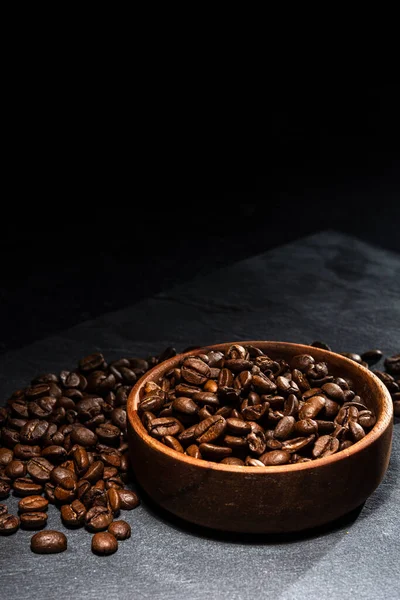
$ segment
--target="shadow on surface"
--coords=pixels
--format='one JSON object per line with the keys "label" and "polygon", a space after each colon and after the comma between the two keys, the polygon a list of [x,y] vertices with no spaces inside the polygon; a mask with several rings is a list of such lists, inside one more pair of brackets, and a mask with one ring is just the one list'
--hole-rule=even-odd
{"label": "shadow on surface", "polygon": [[138,483],[135,484],[142,499],[144,509],[157,519],[166,523],[176,529],[203,538],[211,539],[222,542],[248,544],[273,544],[290,543],[318,537],[331,533],[350,526],[357,520],[363,508],[364,504],[336,520],[324,525],[303,531],[293,533],[271,534],[262,534],[227,532],[204,527],[190,523],[174,515],[156,504],[140,486]]}

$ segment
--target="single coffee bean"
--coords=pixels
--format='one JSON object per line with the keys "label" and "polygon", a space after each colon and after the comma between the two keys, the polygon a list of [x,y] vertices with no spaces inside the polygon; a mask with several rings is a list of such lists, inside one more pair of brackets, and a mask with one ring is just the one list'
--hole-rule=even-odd
{"label": "single coffee bean", "polygon": [[44,420],[35,419],[27,422],[25,426],[21,429],[20,436],[20,440],[22,444],[32,445],[36,445],[42,439],[46,432],[49,426],[48,422]]}
{"label": "single coffee bean", "polygon": [[322,388],[323,392],[330,398],[333,400],[342,404],[345,400],[345,396],[344,395],[343,390],[340,386],[335,383],[330,382],[323,385]]}
{"label": "single coffee bean", "polygon": [[116,489],[112,487],[107,490],[107,494],[108,504],[113,514],[117,513],[120,510],[121,506],[121,499],[117,489]]}
{"label": "single coffee bean", "polygon": [[362,426],[356,421],[351,420],[349,424],[350,431],[354,441],[355,442],[359,441],[365,437],[365,432]]}
{"label": "single coffee bean", "polygon": [[265,467],[264,463],[257,459],[256,459],[253,457],[248,456],[247,458],[246,456],[245,464],[246,466],[257,467]]}
{"label": "single coffee bean", "polygon": [[297,452],[311,444],[315,439],[315,435],[313,434],[306,437],[300,437],[287,440],[282,443],[282,449],[290,453]]}
{"label": "single coffee bean", "polygon": [[266,448],[266,441],[265,434],[261,431],[253,431],[247,435],[246,440],[250,451],[255,454],[259,456],[265,452]]}
{"label": "single coffee bean", "polygon": [[376,422],[376,418],[372,411],[368,410],[360,410],[358,416],[358,423],[364,428],[370,428],[374,426]]}
{"label": "single coffee bean", "polygon": [[185,453],[193,458],[201,459],[202,457],[199,448],[196,444],[191,444],[193,445],[188,446]]}
{"label": "single coffee bean", "polygon": [[115,536],[108,532],[99,532],[94,535],[92,539],[92,550],[95,554],[102,555],[110,555],[114,553],[118,550],[118,542]]}
{"label": "single coffee bean", "polygon": [[60,466],[53,469],[51,473],[51,481],[56,485],[62,485],[68,489],[72,489],[73,485],[77,480],[77,476],[74,471],[64,467]]}
{"label": "single coffee bean", "polygon": [[19,511],[22,513],[27,512],[38,512],[36,511],[42,512],[47,510],[49,503],[47,499],[39,495],[31,495],[33,496],[28,496],[21,499],[18,504]]}
{"label": "single coffee bean", "polygon": [[387,371],[390,375],[395,376],[399,376],[400,374],[400,353],[385,359],[384,363]]}
{"label": "single coffee bean", "polygon": [[9,535],[14,533],[18,530],[20,523],[20,519],[16,516],[6,513],[0,516],[0,535]]}
{"label": "single coffee bean", "polygon": [[193,357],[185,359],[182,365],[181,371],[181,375],[184,380],[190,384],[198,385],[202,385],[209,379],[211,374],[209,366],[205,362],[198,358]]}
{"label": "single coffee bean", "polygon": [[339,440],[336,438],[328,435],[324,435],[317,439],[314,445],[312,452],[312,456],[315,458],[322,458],[331,455],[335,453],[339,450]]}
{"label": "single coffee bean", "polygon": [[67,537],[61,532],[53,530],[45,530],[35,534],[31,539],[31,549],[34,553],[43,554],[51,554],[63,552],[67,549]]}
{"label": "single coffee bean", "polygon": [[20,460],[12,460],[7,466],[5,469],[5,474],[11,479],[16,479],[20,477],[24,477],[26,474],[26,464]]}
{"label": "single coffee bean", "polygon": [[173,401],[172,405],[172,409],[180,415],[191,416],[196,415],[199,409],[196,403],[192,399],[188,397],[180,396]]}
{"label": "single coffee bean", "polygon": [[38,495],[43,492],[43,486],[35,482],[31,479],[27,477],[19,478],[13,481],[13,490],[17,496],[27,496]]}
{"label": "single coffee bean", "polygon": [[296,422],[294,426],[294,433],[300,436],[308,436],[312,434],[316,434],[318,431],[318,422],[312,419],[308,418]]}
{"label": "single coffee bean", "polygon": [[149,432],[152,436],[160,439],[166,436],[175,436],[182,431],[182,427],[180,422],[176,418],[172,417],[163,417],[152,420],[149,425]]}
{"label": "single coffee bean", "polygon": [[95,446],[97,442],[97,435],[92,431],[86,427],[78,427],[73,429],[71,433],[71,440],[73,444],[77,444],[86,448],[89,447]]}
{"label": "single coffee bean", "polygon": [[243,437],[226,435],[224,438],[224,444],[230,448],[235,449],[247,449],[248,447],[248,443],[246,437]]}
{"label": "single coffee bean", "polygon": [[120,497],[120,508],[123,510],[131,510],[137,507],[140,503],[139,499],[136,493],[132,491],[128,490],[118,489],[118,493]]}
{"label": "single coffee bean", "polygon": [[292,416],[284,416],[277,424],[274,431],[274,437],[279,440],[284,440],[290,437],[294,429],[295,422],[295,418]]}
{"label": "single coffee bean", "polygon": [[290,459],[290,453],[285,450],[276,450],[272,451],[266,452],[258,458],[265,466],[272,466],[283,465],[289,463]]}
{"label": "single coffee bean", "polygon": [[171,436],[166,436],[162,438],[162,442],[168,447],[178,452],[183,453],[184,453],[184,449],[180,443],[175,437]]}
{"label": "single coffee bean", "polygon": [[221,416],[213,416],[200,422],[196,429],[195,435],[196,439],[199,444],[205,443],[207,444],[214,441],[224,434],[227,426],[226,420]]}
{"label": "single coffee bean", "polygon": [[0,467],[6,467],[13,459],[14,455],[12,450],[7,448],[0,448]]}
{"label": "single coffee bean", "polygon": [[35,511],[37,512],[30,512],[24,513],[20,515],[20,523],[22,528],[26,529],[35,530],[43,528],[46,525],[48,517],[47,513],[43,512]]}
{"label": "single coffee bean", "polygon": [[77,446],[74,450],[72,455],[74,462],[75,470],[78,476],[82,476],[88,469],[90,465],[89,461],[89,457],[87,452],[85,448],[81,446]]}
{"label": "single coffee bean", "polygon": [[102,479],[104,472],[104,463],[101,461],[96,461],[91,464],[87,470],[84,475],[84,479],[91,484],[95,484],[98,480]]}
{"label": "single coffee bean", "polygon": [[209,407],[220,407],[220,402],[217,395],[213,393],[209,392],[196,392],[192,397],[193,401],[203,406],[206,405]]}
{"label": "single coffee bean", "polygon": [[376,349],[372,350],[370,350],[363,353],[361,356],[362,361],[364,361],[370,366],[372,366],[381,360],[383,354],[380,350]]}
{"label": "single coffee bean", "polygon": [[53,469],[53,465],[45,458],[41,457],[36,457],[29,460],[27,464],[27,471],[34,481],[40,483],[44,483],[50,480],[50,475]]}
{"label": "single coffee bean", "polygon": [[99,506],[94,506],[88,510],[85,516],[85,523],[87,528],[91,531],[100,531],[106,529],[112,521],[113,519],[112,513],[110,511],[107,507]]}
{"label": "single coffee bean", "polygon": [[11,487],[10,484],[5,481],[1,479],[0,480],[0,499],[2,499],[7,498],[10,492]]}
{"label": "single coffee bean", "polygon": [[79,370],[85,373],[101,368],[104,363],[104,356],[100,353],[96,353],[89,355],[79,361]]}
{"label": "single coffee bean", "polygon": [[323,408],[324,408],[326,400],[324,396],[314,396],[309,399],[305,403],[301,408],[299,412],[299,418],[300,420],[309,418],[314,419]]}
{"label": "single coffee bean", "polygon": [[241,419],[233,418],[227,418],[226,421],[226,427],[228,432],[234,435],[241,436],[245,436],[251,432],[251,426],[249,422]]}
{"label": "single coffee bean", "polygon": [[126,521],[122,520],[117,520],[110,524],[107,531],[111,534],[118,540],[125,540],[131,537],[131,527]]}
{"label": "single coffee bean", "polygon": [[78,527],[83,525],[85,521],[86,512],[86,508],[82,502],[78,499],[69,504],[64,504],[61,508],[61,517],[64,524],[71,527]]}
{"label": "single coffee bean", "polygon": [[38,445],[31,446],[33,445],[19,444],[14,447],[14,457],[21,460],[29,460],[33,458],[41,456],[41,447]]}
{"label": "single coffee bean", "polygon": [[64,461],[67,455],[67,452],[65,448],[59,445],[50,445],[43,449],[42,454],[43,457],[46,458],[54,463]]}
{"label": "single coffee bean", "polygon": [[223,459],[220,464],[222,464],[234,466],[244,466],[244,462],[240,459],[235,457],[227,457]]}
{"label": "single coffee bean", "polygon": [[331,347],[327,344],[324,342],[319,341],[315,341],[309,345],[321,349],[329,351],[331,351]]}

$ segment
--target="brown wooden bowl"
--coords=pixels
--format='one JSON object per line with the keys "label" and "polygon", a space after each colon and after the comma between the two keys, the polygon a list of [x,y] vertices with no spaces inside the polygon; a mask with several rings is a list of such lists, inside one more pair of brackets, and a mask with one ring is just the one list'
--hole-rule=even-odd
{"label": "brown wooden bowl", "polygon": [[[293,356],[304,353],[310,354],[318,361],[327,361],[332,375],[349,377],[353,382],[353,388],[377,415],[377,423],[363,439],[347,449],[330,456],[307,463],[260,468],[224,465],[190,457],[169,448],[148,434],[137,413],[140,390],[147,381],[158,382],[166,372],[177,366],[184,355],[178,355],[158,365],[144,375],[131,391],[127,404],[128,432],[131,459],[138,482],[155,502],[175,515],[198,525],[226,531],[261,533],[295,532],[328,523],[361,505],[380,483],[387,469],[391,450],[393,411],[391,397],[382,382],[367,369],[348,359],[337,354],[309,346],[283,342],[266,341],[232,342],[260,347],[269,357],[290,360]],[[226,351],[232,343],[224,343],[206,348]],[[204,348],[186,353],[192,355],[204,352]]]}

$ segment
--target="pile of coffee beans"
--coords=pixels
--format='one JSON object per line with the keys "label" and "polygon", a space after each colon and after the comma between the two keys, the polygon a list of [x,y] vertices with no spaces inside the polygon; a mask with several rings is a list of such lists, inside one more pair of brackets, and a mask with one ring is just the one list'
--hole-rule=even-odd
{"label": "pile of coffee beans", "polygon": [[177,353],[173,348],[167,348],[161,355],[144,360],[137,358],[123,358],[108,364],[100,352],[81,359],[76,370],[44,374],[35,378],[29,387],[15,391],[4,407],[0,407],[0,500],[8,497],[11,492],[22,499],[18,503],[19,515],[9,514],[6,504],[0,504],[0,535],[10,535],[20,528],[40,531],[31,538],[32,552],[45,554],[61,552],[67,549],[67,538],[62,532],[43,529],[47,523],[47,510],[50,502],[60,509],[62,522],[69,528],[84,527],[93,534],[92,551],[102,555],[114,553],[118,548],[118,541],[128,539],[131,534],[130,525],[125,521],[113,519],[123,510],[130,510],[138,507],[139,499],[135,492],[125,488],[132,475],[130,467],[126,437],[126,403],[130,390],[139,377],[152,367]]}
{"label": "pile of coffee beans", "polygon": [[[26,388],[15,391],[4,407],[0,407],[0,501],[11,493],[20,498],[18,515],[9,514],[6,504],[0,504],[0,535],[11,535],[20,528],[39,531],[31,539],[31,551],[44,554],[62,552],[67,549],[67,538],[62,532],[46,529],[48,504],[52,504],[60,510],[62,521],[67,528],[83,528],[92,533],[92,551],[101,555],[113,554],[118,548],[118,541],[129,539],[132,527],[124,520],[114,520],[121,510],[130,510],[139,505],[138,495],[125,487],[132,476],[126,438],[126,403],[130,390],[140,376],[157,364],[176,355],[175,349],[167,348],[161,355],[148,358],[123,358],[108,364],[100,352],[81,359],[76,370],[40,375]],[[168,373],[159,386],[153,383],[145,385],[139,411],[144,425],[151,435],[171,448],[194,457],[235,465],[260,466],[307,462],[345,449],[363,437],[375,422],[375,416],[351,388],[351,381],[330,375],[328,365],[305,354],[295,357],[289,365],[283,360],[272,360],[259,349],[235,344],[225,354],[213,351],[184,359],[180,366]],[[395,416],[400,417],[400,354],[384,360],[385,369],[373,371],[387,387],[393,399]],[[372,350],[363,354],[343,353],[349,358],[370,369],[382,359],[382,351]],[[331,350],[324,342],[313,342],[313,346]]]}
{"label": "pile of coffee beans", "polygon": [[[303,354],[294,357],[289,363],[282,359],[273,360],[257,347],[234,344],[224,353],[213,350],[184,358],[177,368],[170,370],[159,383],[148,382],[143,388],[138,410],[143,424],[150,435],[172,449],[198,459],[203,459],[229,465],[260,467],[307,462],[334,454],[349,447],[363,438],[376,422],[376,417],[363,400],[352,388],[352,382],[345,377],[334,377],[329,371],[329,365],[324,362],[316,362],[311,355]],[[368,367],[381,359],[382,353],[378,351],[369,351],[362,356],[346,353],[347,357]],[[390,374],[374,371],[386,384],[391,383],[394,401],[398,402],[397,392],[398,384]],[[386,369],[398,370],[399,356],[386,360]],[[313,342],[315,347],[330,348],[320,342]]]}

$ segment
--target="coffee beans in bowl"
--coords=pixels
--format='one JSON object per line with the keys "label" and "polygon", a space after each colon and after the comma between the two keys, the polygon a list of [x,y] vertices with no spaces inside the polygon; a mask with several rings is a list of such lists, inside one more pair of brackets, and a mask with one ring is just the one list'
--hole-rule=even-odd
{"label": "coffee beans in bowl", "polygon": [[320,347],[277,342],[238,342],[197,349],[171,359],[149,371],[133,389],[128,400],[128,435],[131,458],[137,479],[152,499],[166,509],[182,518],[204,526],[233,531],[274,533],[301,530],[328,522],[359,506],[380,482],[387,468],[391,442],[393,402],[387,389],[359,355],[343,356]]}

